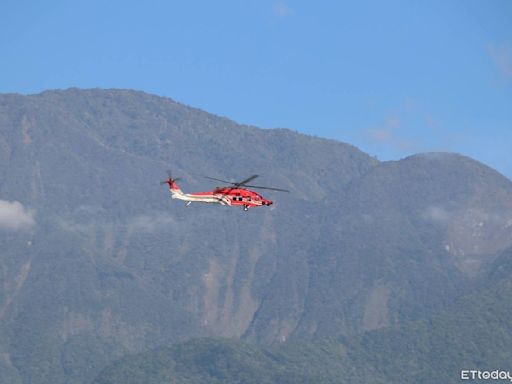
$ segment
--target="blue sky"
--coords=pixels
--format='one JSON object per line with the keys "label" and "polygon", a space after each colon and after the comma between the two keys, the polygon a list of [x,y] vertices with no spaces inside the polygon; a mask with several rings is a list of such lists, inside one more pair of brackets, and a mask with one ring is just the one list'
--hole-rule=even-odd
{"label": "blue sky", "polygon": [[442,150],[462,153],[487,163],[512,179],[512,1],[325,1],[132,1],[24,1],[4,0],[0,5],[0,92],[36,93],[46,89],[75,87],[130,88],[171,97],[176,100],[240,122],[266,128],[283,127],[351,143],[382,160],[397,159],[417,152]]}

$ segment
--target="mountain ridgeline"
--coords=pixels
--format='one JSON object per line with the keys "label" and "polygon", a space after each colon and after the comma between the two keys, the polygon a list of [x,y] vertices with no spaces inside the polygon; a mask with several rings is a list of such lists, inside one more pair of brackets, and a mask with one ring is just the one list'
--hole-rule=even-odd
{"label": "mountain ridgeline", "polygon": [[[512,247],[512,183],[494,170],[467,157],[446,153],[419,154],[398,161],[380,162],[352,146],[283,129],[261,129],[243,125],[163,98],[131,90],[67,90],[28,96],[0,94],[0,201],[19,202],[32,213],[35,224],[22,229],[0,228],[0,383],[25,384],[90,383],[103,371],[103,380],[124,375],[103,370],[124,355],[151,350],[174,367],[178,360],[216,344],[215,338],[168,346],[199,337],[229,337],[243,342],[219,340],[244,358],[235,361],[268,368],[269,382],[292,382],[289,375],[279,375],[305,363],[295,355],[295,344],[308,350],[314,361],[321,361],[316,346],[328,337],[329,373],[358,368],[362,356],[371,356],[367,366],[386,382],[392,375],[379,365],[395,348],[390,340],[400,334],[405,343],[413,343],[414,329],[435,321],[457,322],[456,307],[467,295],[500,301],[495,275],[508,265],[506,250]],[[248,210],[193,204],[188,208],[169,198],[168,191],[159,184],[170,167],[185,192],[211,189],[214,185],[196,174],[238,180],[259,173],[258,183],[289,189],[290,194],[263,193],[275,202],[274,206]],[[408,365],[426,364],[430,351],[400,359]],[[481,360],[490,364],[493,353],[486,353]],[[495,331],[506,334],[510,329],[502,324]],[[509,277],[500,275],[503,287],[508,287]],[[347,356],[338,363],[332,356]]]}

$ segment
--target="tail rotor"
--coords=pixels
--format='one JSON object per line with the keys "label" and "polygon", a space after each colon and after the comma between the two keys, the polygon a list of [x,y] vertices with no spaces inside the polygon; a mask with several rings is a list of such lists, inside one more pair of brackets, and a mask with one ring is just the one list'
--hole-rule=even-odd
{"label": "tail rotor", "polygon": [[182,180],[182,178],[173,178],[172,176],[172,172],[171,170],[167,170],[168,179],[160,182],[161,185],[166,184],[171,185],[177,181]]}

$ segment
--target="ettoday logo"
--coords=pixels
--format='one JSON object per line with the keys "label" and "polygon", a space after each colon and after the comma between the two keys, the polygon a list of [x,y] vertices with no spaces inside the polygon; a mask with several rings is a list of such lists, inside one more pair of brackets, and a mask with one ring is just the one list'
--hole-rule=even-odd
{"label": "ettoday logo", "polygon": [[469,370],[461,370],[461,375],[460,373],[461,380],[506,380],[512,382],[512,371],[496,370],[491,371]]}

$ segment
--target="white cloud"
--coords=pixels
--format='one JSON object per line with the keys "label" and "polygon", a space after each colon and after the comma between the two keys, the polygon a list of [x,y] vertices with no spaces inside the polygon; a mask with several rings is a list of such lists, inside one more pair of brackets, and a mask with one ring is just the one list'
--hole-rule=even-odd
{"label": "white cloud", "polygon": [[35,225],[35,222],[32,211],[27,209],[20,203],[16,201],[8,201],[0,200],[0,229],[9,230],[24,230],[29,229]]}
{"label": "white cloud", "polygon": [[104,207],[97,205],[81,205],[75,207],[71,214],[58,218],[57,222],[63,231],[87,237],[95,237],[100,232],[105,232],[115,230],[126,230],[130,233],[154,233],[177,225],[176,219],[166,212],[152,211],[142,214],[113,219],[111,214]]}
{"label": "white cloud", "polygon": [[423,219],[434,221],[434,222],[445,223],[450,220],[451,214],[442,207],[438,206],[429,206],[422,214]]}
{"label": "white cloud", "polygon": [[58,223],[63,230],[67,232],[75,233],[83,235],[92,235],[97,228],[97,225],[93,223],[88,223],[82,224],[71,220],[63,219],[58,219]]}
{"label": "white cloud", "polygon": [[128,224],[128,228],[134,231],[145,232],[154,232],[163,228],[164,227],[173,226],[177,224],[174,218],[168,215],[162,214],[149,214],[147,215],[141,215],[133,218],[129,220]]}
{"label": "white cloud", "polygon": [[280,1],[273,3],[273,10],[276,15],[280,17],[287,17],[291,15],[292,11],[287,4],[281,1]]}
{"label": "white cloud", "polygon": [[488,51],[491,58],[495,64],[501,75],[507,79],[512,78],[512,49],[510,45],[504,44],[500,46],[495,46],[489,43],[488,47]]}
{"label": "white cloud", "polygon": [[417,142],[412,140],[399,137],[399,133],[401,128],[401,119],[396,116],[389,116],[382,125],[368,129],[364,132],[365,140],[369,144],[381,147],[383,146],[402,152],[418,151],[421,150],[421,145]]}

